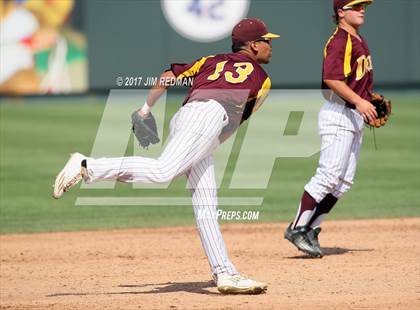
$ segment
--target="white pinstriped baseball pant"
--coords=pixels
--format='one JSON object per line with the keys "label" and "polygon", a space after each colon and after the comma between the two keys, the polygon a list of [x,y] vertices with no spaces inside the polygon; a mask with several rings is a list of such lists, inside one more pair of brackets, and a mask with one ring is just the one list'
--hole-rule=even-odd
{"label": "white pinstriped baseball pant", "polygon": [[198,232],[212,272],[213,276],[222,273],[234,274],[238,273],[228,257],[227,252],[217,219],[217,187],[215,178],[213,158],[212,154],[219,144],[218,138],[223,128],[228,122],[228,117],[223,107],[213,99],[205,102],[190,102],[183,106],[173,117],[170,124],[170,134],[167,145],[160,157],[156,159],[134,156],[130,157],[87,159],[88,176],[85,182],[89,183],[105,180],[116,180],[121,182],[164,183],[168,182],[179,175],[186,174],[188,179],[188,185],[192,193],[192,200]]}
{"label": "white pinstriped baseball pant", "polygon": [[330,193],[339,199],[351,188],[355,174],[357,161],[362,143],[364,120],[358,111],[350,109],[339,103],[327,101],[320,110],[319,117],[319,131],[321,138],[321,150],[319,164],[315,174],[305,186],[305,190],[319,203],[326,195]]}

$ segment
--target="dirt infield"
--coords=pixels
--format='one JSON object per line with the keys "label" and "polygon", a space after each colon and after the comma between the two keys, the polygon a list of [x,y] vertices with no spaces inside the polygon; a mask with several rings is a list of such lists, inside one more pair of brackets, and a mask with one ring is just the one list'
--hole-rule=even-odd
{"label": "dirt infield", "polygon": [[0,236],[1,262],[1,309],[229,309],[392,309],[420,309],[420,218],[408,219],[361,221],[343,221],[327,222],[320,237],[327,255],[322,259],[306,259],[281,237],[286,224],[223,225],[223,231],[232,260],[243,273],[270,284],[266,294],[255,296],[223,296],[219,294],[210,279],[209,269],[194,227],[187,227],[64,233],[54,233]]}

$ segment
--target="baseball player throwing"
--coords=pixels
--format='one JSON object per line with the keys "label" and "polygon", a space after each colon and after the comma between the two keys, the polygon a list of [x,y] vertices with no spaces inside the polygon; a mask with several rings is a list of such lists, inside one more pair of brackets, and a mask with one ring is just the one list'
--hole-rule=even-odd
{"label": "baseball player throwing", "polygon": [[371,103],[373,83],[372,60],[366,40],[358,33],[365,20],[366,8],[374,0],[334,0],[333,4],[336,22],[338,26],[327,42],[324,51],[324,59],[322,77],[324,96],[327,100],[319,112],[319,133],[321,137],[321,150],[319,164],[315,174],[306,185],[294,221],[290,224],[285,233],[285,238],[291,242],[300,250],[314,257],[320,257],[324,255],[318,241],[318,235],[321,230],[320,225],[335,204],[352,186],[362,139],[362,133],[364,122],[373,122],[378,117],[375,108]]}
{"label": "baseball player throwing", "polygon": [[[221,293],[230,294],[246,293],[257,294],[267,290],[267,284],[249,279],[239,274],[228,256],[217,220],[217,190],[214,171],[213,153],[217,146],[231,135],[263,102],[271,86],[270,80],[260,64],[268,64],[272,55],[271,40],[280,36],[268,32],[264,23],[258,19],[251,18],[242,20],[232,29],[232,53],[203,57],[190,64],[172,64],[169,70],[163,73],[160,80],[175,79],[194,78],[194,82],[180,110],[175,114],[170,123],[170,135],[166,147],[158,159],[139,157],[103,158],[97,159],[87,157],[79,153],[74,153],[56,178],[53,196],[58,199],[67,191],[83,179],[87,183],[105,180],[116,180],[122,182],[165,183],[179,175],[186,174],[192,194],[192,201],[199,235],[218,289]],[[146,117],[157,100],[168,86],[158,83],[150,92],[145,104],[138,112],[140,116]],[[199,216],[207,213],[206,217]]]}

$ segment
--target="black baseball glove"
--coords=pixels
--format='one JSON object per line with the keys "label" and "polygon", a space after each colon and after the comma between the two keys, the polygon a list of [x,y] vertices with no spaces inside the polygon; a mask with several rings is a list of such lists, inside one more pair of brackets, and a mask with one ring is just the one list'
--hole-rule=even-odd
{"label": "black baseball glove", "polygon": [[138,141],[140,146],[147,149],[150,144],[156,144],[160,142],[160,140],[158,136],[156,122],[154,117],[150,111],[145,117],[141,117],[138,113],[138,109],[131,114],[132,120],[132,130]]}
{"label": "black baseball glove", "polygon": [[368,122],[367,123],[369,126],[378,128],[384,126],[387,122],[391,113],[392,107],[391,101],[382,95],[373,92],[371,104],[375,106],[377,114],[378,115],[376,119]]}

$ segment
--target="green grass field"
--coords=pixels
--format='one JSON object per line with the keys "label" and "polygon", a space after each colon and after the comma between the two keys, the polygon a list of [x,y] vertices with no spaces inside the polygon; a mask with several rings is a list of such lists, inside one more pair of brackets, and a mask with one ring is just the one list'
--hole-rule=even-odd
{"label": "green grass field", "polygon": [[[71,98],[3,99],[0,108],[1,118],[0,171],[1,175],[0,202],[0,233],[15,233],[49,231],[63,231],[155,226],[185,225],[194,223],[192,208],[184,206],[174,207],[123,206],[107,207],[103,206],[75,207],[76,197],[93,196],[186,196],[185,178],[177,179],[167,191],[134,189],[128,184],[118,184],[115,190],[74,189],[59,200],[51,199],[51,189],[55,175],[62,167],[71,152],[77,150],[86,154],[90,153],[104,108],[105,99],[101,97]],[[419,198],[419,156],[420,94],[416,92],[386,92],[394,103],[393,116],[388,126],[376,131],[380,150],[375,150],[371,132],[366,131],[354,187],[343,199],[330,215],[330,219],[347,218],[420,217]],[[318,158],[317,154],[309,158],[285,158],[277,159],[268,188],[264,190],[220,190],[220,196],[265,196],[262,207],[248,207],[247,210],[260,210],[260,222],[290,221],[294,216],[303,186],[315,171]],[[234,156],[239,150],[241,134],[235,142]],[[229,164],[230,169],[224,178],[229,179],[234,163],[233,159]],[[169,113],[173,114],[179,103],[172,103]],[[224,210],[235,210],[231,207],[223,207]],[[133,150],[127,149],[127,155]]]}

